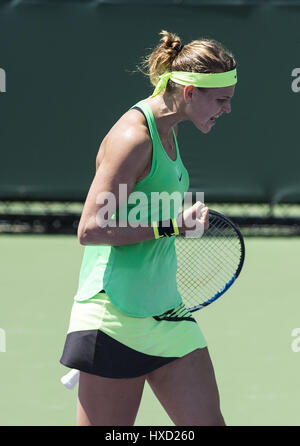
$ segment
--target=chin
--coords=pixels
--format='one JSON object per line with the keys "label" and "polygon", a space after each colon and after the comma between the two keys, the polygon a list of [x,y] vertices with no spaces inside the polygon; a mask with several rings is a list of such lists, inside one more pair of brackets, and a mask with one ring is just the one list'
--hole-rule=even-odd
{"label": "chin", "polygon": [[201,131],[202,133],[206,134],[210,132],[212,128],[212,126],[210,125],[205,125],[201,124],[197,125],[198,124],[194,123],[197,129]]}
{"label": "chin", "polygon": [[202,133],[206,134],[210,132],[211,131],[211,127],[205,126],[207,127],[204,127],[200,126],[202,127],[197,127]]}
{"label": "chin", "polygon": [[206,134],[210,132],[211,130],[211,128],[208,128],[204,129],[199,129],[203,132],[202,133]]}

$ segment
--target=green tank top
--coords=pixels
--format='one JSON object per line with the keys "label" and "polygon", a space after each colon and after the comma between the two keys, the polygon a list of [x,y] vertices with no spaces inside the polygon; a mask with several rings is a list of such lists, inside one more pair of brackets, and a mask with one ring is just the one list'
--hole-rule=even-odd
{"label": "green tank top", "polygon": [[[86,246],[84,252],[79,278],[78,290],[74,298],[77,302],[87,300],[102,290],[106,292],[109,299],[118,310],[128,315],[136,317],[143,317],[159,315],[179,305],[182,300],[177,288],[176,277],[177,264],[175,246],[175,236],[147,240],[133,244],[120,246],[102,245]],[[174,129],[173,132],[177,156],[175,162],[168,156],[160,140],[152,110],[143,99],[131,108],[137,107],[141,109],[146,118],[153,146],[152,163],[151,170],[148,176],[136,183],[126,203],[118,209],[114,218],[124,220],[124,214],[130,223],[132,212],[138,220],[136,213],[138,203],[137,198],[140,193],[147,195],[148,203],[146,209],[140,206],[139,222],[146,222],[157,221],[161,219],[176,218],[185,193],[189,186],[189,178],[188,173],[182,162]],[[151,201],[154,192],[158,194],[165,193],[172,194],[176,192],[180,199],[171,201],[170,211],[165,207],[162,200]]]}

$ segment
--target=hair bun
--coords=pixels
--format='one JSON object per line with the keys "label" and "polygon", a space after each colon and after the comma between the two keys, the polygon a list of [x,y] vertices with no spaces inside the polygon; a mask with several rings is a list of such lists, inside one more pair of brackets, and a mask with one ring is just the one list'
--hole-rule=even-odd
{"label": "hair bun", "polygon": [[162,38],[160,39],[161,43],[161,47],[163,47],[166,49],[174,51],[174,56],[181,51],[181,50],[183,46],[181,40],[179,36],[173,33],[171,33],[165,30],[160,31],[160,35],[162,35]]}

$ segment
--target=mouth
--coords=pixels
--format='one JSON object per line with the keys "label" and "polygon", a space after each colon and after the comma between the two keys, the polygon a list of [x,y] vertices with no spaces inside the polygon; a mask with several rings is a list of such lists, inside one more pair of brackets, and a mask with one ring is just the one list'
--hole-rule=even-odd
{"label": "mouth", "polygon": [[210,119],[214,124],[216,120],[216,119],[220,117],[221,115],[222,114],[218,114],[216,115],[211,117]]}
{"label": "mouth", "polygon": [[222,113],[221,113],[218,115],[213,116],[210,118],[213,122],[214,121],[220,117]]}

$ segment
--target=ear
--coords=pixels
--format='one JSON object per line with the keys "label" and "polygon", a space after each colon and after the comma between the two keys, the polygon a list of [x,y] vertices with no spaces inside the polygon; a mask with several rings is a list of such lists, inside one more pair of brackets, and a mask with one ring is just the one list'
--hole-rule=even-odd
{"label": "ear", "polygon": [[184,99],[187,104],[190,104],[192,101],[192,97],[194,93],[195,87],[192,85],[188,85],[184,87]]}

